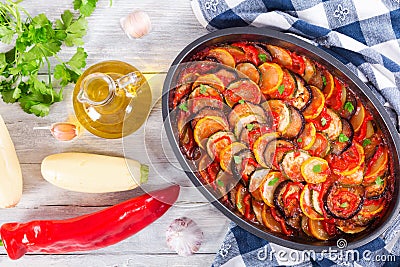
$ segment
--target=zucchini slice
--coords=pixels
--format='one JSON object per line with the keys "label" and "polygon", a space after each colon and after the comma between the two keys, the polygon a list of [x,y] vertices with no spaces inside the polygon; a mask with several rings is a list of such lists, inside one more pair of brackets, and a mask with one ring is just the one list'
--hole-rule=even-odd
{"label": "zucchini slice", "polygon": [[240,79],[230,84],[227,88],[224,93],[225,100],[228,106],[232,107],[241,100],[242,100],[256,104],[259,104],[261,100],[262,94],[259,87],[256,83],[249,79]]}
{"label": "zucchini slice", "polygon": [[307,122],[305,125],[303,130],[297,139],[296,142],[299,148],[306,150],[310,149],[313,145],[315,143],[316,137],[316,130],[315,125],[311,122]]}
{"label": "zucchini slice", "polygon": [[292,99],[296,93],[297,89],[297,82],[294,74],[288,70],[287,69],[283,69],[283,74],[282,83],[278,86],[277,90],[275,90],[267,95],[272,98],[275,99],[281,99],[283,100]]}
{"label": "zucchini slice", "polygon": [[302,212],[301,210],[299,201],[302,188],[302,186],[300,183],[289,181],[291,180],[285,180],[279,184],[276,188],[274,192],[274,205],[276,208],[285,219],[296,217],[300,216]]}
{"label": "zucchini slice", "polygon": [[359,213],[361,215],[364,217],[369,218],[373,218],[383,210],[386,204],[386,200],[382,198],[381,199],[371,200],[365,200],[363,204],[363,206]]}
{"label": "zucchini slice", "polygon": [[375,183],[365,186],[366,198],[369,199],[378,199],[383,197],[386,193],[388,189],[387,184],[388,177],[386,176],[380,179],[377,179]]}
{"label": "zucchini slice", "polygon": [[215,58],[219,63],[226,65],[233,68],[235,67],[235,61],[233,57],[226,49],[222,48],[213,48],[207,53],[207,57]]}
{"label": "zucchini slice", "polygon": [[301,228],[306,235],[310,237],[313,237],[312,233],[311,233],[309,225],[309,218],[306,216],[302,216],[301,221]]}
{"label": "zucchini slice", "polygon": [[323,84],[323,90],[322,90],[326,99],[329,99],[332,95],[334,91],[335,87],[334,79],[332,75],[329,71],[325,70],[322,71],[324,77]]}
{"label": "zucchini slice", "polygon": [[221,101],[223,101],[223,97],[222,96],[217,89],[208,85],[200,84],[199,86],[195,87],[188,97],[188,99],[192,99],[198,97],[208,97],[220,100]]}
{"label": "zucchini slice", "polygon": [[195,128],[196,125],[199,120],[207,116],[211,116],[220,117],[226,120],[226,118],[225,114],[222,110],[218,109],[215,109],[211,107],[205,107],[197,113],[195,114],[189,119],[191,124],[192,128]]}
{"label": "zucchini slice", "polygon": [[249,114],[239,118],[239,119],[235,125],[234,128],[234,132],[235,136],[239,139],[242,132],[244,128],[249,127],[250,123],[252,125],[255,123],[263,124],[266,123],[265,117],[262,117],[255,114]]}
{"label": "zucchini slice", "polygon": [[289,51],[281,47],[272,45],[266,45],[266,46],[272,57],[274,61],[283,66],[290,69],[292,66],[292,59],[290,55]]}
{"label": "zucchini slice", "polygon": [[261,106],[253,104],[248,102],[243,102],[245,103],[240,103],[236,104],[228,116],[229,125],[233,128],[239,120],[240,118],[250,114],[258,115],[256,116],[267,118],[265,111]]}
{"label": "zucchini slice", "polygon": [[340,184],[345,185],[359,185],[363,183],[364,175],[364,168],[360,167],[355,173],[348,175],[345,176],[339,175],[338,180]]}
{"label": "zucchini slice", "polygon": [[220,117],[212,116],[206,116],[198,121],[195,128],[194,129],[193,134],[195,142],[197,143],[199,147],[204,149],[209,137],[213,134],[220,131],[225,131],[229,129],[228,123],[227,122],[224,118]]}
{"label": "zucchini slice", "polygon": [[346,119],[342,118],[341,121],[342,126],[342,130],[341,134],[342,134],[348,138],[348,140],[347,141],[343,140],[336,140],[332,142],[332,153],[339,155],[346,151],[348,149],[349,149],[352,143],[354,135],[354,132],[352,126]]}
{"label": "zucchini slice", "polygon": [[289,125],[283,133],[282,135],[287,138],[289,138],[289,139],[298,137],[303,131],[305,124],[305,120],[301,112],[296,108],[292,106],[289,106],[290,114],[291,118],[290,119],[290,123]]}
{"label": "zucchini slice", "polygon": [[247,148],[244,144],[237,142],[233,142],[222,150],[220,154],[220,164],[222,169],[230,174],[232,174],[231,165],[231,161],[232,161],[235,154],[240,151]]}
{"label": "zucchini slice", "polygon": [[235,200],[236,208],[242,216],[243,214],[244,216],[246,207],[244,200],[246,195],[248,194],[246,186],[245,188],[240,182],[237,186],[237,188]]}
{"label": "zucchini slice", "polygon": [[324,206],[326,211],[333,217],[337,219],[341,219],[345,220],[349,219],[353,217],[361,210],[364,200],[364,187],[359,185],[347,187],[342,186],[338,184],[333,184],[328,190],[324,197]]}
{"label": "zucchini slice", "polygon": [[201,85],[207,85],[214,88],[215,89],[220,93],[222,94],[224,92],[225,88],[223,82],[214,74],[206,74],[199,76],[193,84],[192,87],[192,89],[196,88]]}
{"label": "zucchini slice", "polygon": [[301,167],[304,162],[310,158],[310,156],[307,152],[299,150],[292,150],[287,152],[286,152],[284,156],[280,165],[282,171],[285,176],[293,181],[297,182],[301,182],[305,180],[301,172]]}
{"label": "zucchini slice", "polygon": [[255,65],[251,63],[247,62],[243,62],[245,63],[241,63],[236,66],[236,70],[240,72],[247,78],[258,84],[260,80],[260,75],[259,71]]}
{"label": "zucchini slice", "polygon": [[322,92],[318,88],[314,86],[310,86],[310,87],[312,94],[312,98],[311,102],[309,106],[303,110],[303,115],[305,119],[309,120],[317,118],[321,113],[325,106],[325,98]]}
{"label": "zucchini slice", "polygon": [[282,83],[283,77],[283,71],[281,67],[277,64],[275,63],[266,62],[259,66],[258,68],[261,74],[260,84],[260,88],[262,92],[262,93],[267,94],[274,93]]}
{"label": "zucchini slice", "polygon": [[315,75],[316,69],[314,62],[312,61],[307,57],[303,56],[303,58],[305,65],[305,71],[303,77],[304,80],[308,83],[309,83],[310,79]]}
{"label": "zucchini slice", "polygon": [[311,190],[311,196],[312,206],[317,213],[321,215],[324,215],[322,208],[322,202],[320,200],[320,195],[319,191],[312,189]]}
{"label": "zucchini slice", "polygon": [[366,166],[364,174],[364,183],[368,184],[369,183],[374,183],[378,176],[379,177],[383,176],[386,172],[388,168],[388,158],[389,160],[388,149],[383,145],[381,145],[376,151],[374,155],[366,164]]}
{"label": "zucchini slice", "polygon": [[262,215],[262,220],[265,227],[266,227],[273,232],[282,233],[282,228],[281,223],[274,219],[274,218],[271,213],[271,212],[270,208],[266,205],[264,205]]}
{"label": "zucchini slice", "polygon": [[207,152],[210,157],[210,158],[214,159],[219,162],[220,160],[220,154],[223,149],[232,143],[236,141],[234,134],[228,131],[220,131],[215,133],[209,137],[206,146]]}
{"label": "zucchini slice", "polygon": [[306,184],[301,192],[300,197],[300,207],[302,211],[305,215],[311,219],[316,220],[323,220],[324,218],[323,216],[314,209],[312,199],[312,189],[310,189],[309,184]]}
{"label": "zucchini slice", "polygon": [[340,116],[335,112],[331,109],[328,108],[326,111],[327,113],[331,118],[331,120],[328,128],[322,131],[322,132],[327,134],[329,139],[332,140],[336,140],[342,132],[342,120]]}
{"label": "zucchini slice", "polygon": [[361,101],[359,101],[358,100],[355,114],[351,117],[350,122],[352,124],[354,131],[354,132],[358,132],[360,129],[364,121],[366,114],[365,108]]}
{"label": "zucchini slice", "polygon": [[263,155],[264,161],[268,167],[278,170],[279,170],[279,164],[281,163],[282,159],[286,152],[294,149],[294,145],[290,140],[282,138],[277,138],[275,139],[270,141],[265,147]]}
{"label": "zucchini slice", "polygon": [[261,136],[267,133],[271,133],[271,128],[272,127],[267,124],[261,124],[257,122],[254,123],[250,124],[249,124],[244,127],[241,132],[239,140],[243,143],[248,144],[250,148],[252,148],[255,141]]}
{"label": "zucchini slice", "polygon": [[[269,168],[269,166],[265,160],[264,153],[265,150],[269,142],[270,142],[278,137],[278,133],[268,133],[259,137],[254,143],[253,148],[253,152],[255,157],[257,161],[261,166],[265,168]],[[274,150],[275,152],[275,148],[274,146]]]}
{"label": "zucchini slice", "polygon": [[327,161],[321,158],[317,157],[311,157],[302,163],[301,168],[301,173],[304,179],[307,183],[314,184],[325,182],[330,172],[329,166]]}
{"label": "zucchini slice", "polygon": [[196,114],[197,113],[204,108],[208,107],[222,110],[226,105],[218,98],[213,98],[204,96],[200,96],[195,98],[194,98],[187,101],[187,106],[189,110],[192,114]]}
{"label": "zucchini slice", "polygon": [[330,239],[330,236],[324,228],[323,223],[321,220],[315,220],[309,219],[308,222],[311,234],[312,234],[312,236],[320,240],[326,240]]}
{"label": "zucchini slice", "polygon": [[[281,173],[281,172],[274,171],[266,174],[263,179],[261,184],[259,187],[259,191],[261,194],[262,199],[267,205],[271,207],[275,207],[274,204],[274,194],[275,190],[281,182],[285,180],[285,179]],[[255,175],[260,176],[262,175],[260,174],[265,174],[265,172],[263,172]]]}
{"label": "zucchini slice", "polygon": [[337,226],[338,229],[343,232],[347,234],[356,234],[361,232],[367,229],[367,226],[355,226],[346,225],[342,226]]}
{"label": "zucchini slice", "polygon": [[291,115],[289,107],[286,103],[281,100],[280,100],[274,99],[276,100],[270,100],[261,104],[261,105],[267,112],[271,114],[274,119],[274,124],[276,124],[276,131],[282,133],[289,127],[291,120]]}
{"label": "zucchini slice", "polygon": [[266,178],[267,178],[269,173],[270,173],[270,169],[261,168],[263,169],[259,169],[253,172],[250,177],[249,187],[249,191],[253,196],[256,199],[260,201],[264,201],[263,200],[261,193],[261,186]]}

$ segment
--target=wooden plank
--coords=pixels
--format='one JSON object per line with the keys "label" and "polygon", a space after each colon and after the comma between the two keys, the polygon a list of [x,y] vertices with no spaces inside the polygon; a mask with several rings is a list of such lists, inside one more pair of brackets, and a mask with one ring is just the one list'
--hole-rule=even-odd
{"label": "wooden plank", "polygon": [[[185,216],[194,220],[202,230],[204,234],[204,241],[199,252],[211,254],[217,252],[223,237],[228,228],[228,220],[217,210],[211,205],[200,205],[202,206],[188,208],[173,206],[167,213],[152,224],[133,236],[117,244],[95,251],[83,252],[86,254],[91,254],[95,255],[108,253],[112,255],[117,253],[134,254],[171,254],[175,253],[166,246],[165,235],[166,230],[172,221],[176,218]],[[41,205],[34,208],[25,209],[21,208],[2,210],[2,215],[0,219],[0,224],[15,221],[23,222],[40,219],[41,220],[65,219],[97,211],[103,208],[99,207],[67,206],[45,206],[46,203],[41,203]],[[5,254],[5,250],[1,246],[0,254]],[[112,232],[109,232],[110,236],[112,236]]]}
{"label": "wooden plank", "polygon": [[38,255],[29,255],[16,261],[11,261],[5,256],[0,256],[0,265],[3,267],[22,267],[20,266],[39,267],[47,266],[64,267],[80,266],[89,267],[158,267],[162,266],[175,267],[201,267],[210,266],[215,255],[213,254],[196,254],[188,257],[184,257],[168,254],[147,254],[125,253],[121,251],[113,254],[109,253],[105,254],[99,254],[94,256],[90,255]]}

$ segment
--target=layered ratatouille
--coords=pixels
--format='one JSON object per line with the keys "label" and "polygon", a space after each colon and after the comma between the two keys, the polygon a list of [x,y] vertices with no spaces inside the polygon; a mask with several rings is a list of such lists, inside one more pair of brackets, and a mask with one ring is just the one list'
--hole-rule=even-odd
{"label": "layered ratatouille", "polygon": [[383,134],[367,108],[348,86],[325,67],[305,56],[278,46],[257,42],[239,42],[214,45],[195,54],[191,60],[180,72],[177,85],[170,93],[170,110],[177,109],[174,127],[178,135],[181,150],[187,159],[194,162],[198,170],[198,176],[204,184],[220,194],[220,201],[250,222],[278,233],[307,236],[321,240],[333,239],[345,234],[355,234],[374,226],[385,212],[392,195],[394,183],[390,165],[391,161]]}

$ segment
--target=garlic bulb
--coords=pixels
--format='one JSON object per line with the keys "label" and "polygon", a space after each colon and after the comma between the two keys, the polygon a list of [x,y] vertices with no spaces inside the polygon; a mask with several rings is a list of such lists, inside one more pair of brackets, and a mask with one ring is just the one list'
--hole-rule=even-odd
{"label": "garlic bulb", "polygon": [[188,256],[198,251],[202,243],[203,239],[203,233],[196,223],[192,220],[186,217],[182,217],[174,220],[169,227],[166,233],[166,238],[167,244],[170,249],[175,251],[181,256]]}
{"label": "garlic bulb", "polygon": [[122,28],[129,38],[139,38],[143,36],[148,34],[151,30],[151,23],[150,18],[147,13],[143,12],[144,11],[137,10],[120,19],[120,23]]}

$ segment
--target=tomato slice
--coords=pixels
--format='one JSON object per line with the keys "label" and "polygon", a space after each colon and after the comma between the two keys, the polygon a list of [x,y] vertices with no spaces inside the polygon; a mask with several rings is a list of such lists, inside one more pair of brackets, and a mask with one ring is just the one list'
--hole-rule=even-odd
{"label": "tomato slice", "polygon": [[292,60],[292,65],[290,69],[294,72],[300,75],[304,75],[305,71],[305,63],[303,57],[298,55],[296,52],[292,52],[290,53]]}
{"label": "tomato slice", "polygon": [[344,220],[349,219],[356,215],[360,211],[364,201],[364,187],[360,186],[350,186],[346,187],[336,184],[330,188],[325,196],[324,202],[325,208],[330,215],[335,218]]}
{"label": "tomato slice", "polygon": [[340,155],[331,154],[326,158],[332,170],[336,173],[343,175],[349,175],[354,173],[362,166],[365,157],[363,147],[354,141],[350,148],[344,152]]}

